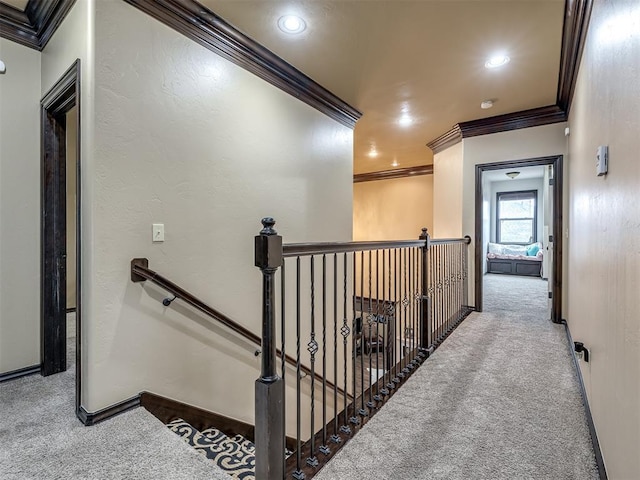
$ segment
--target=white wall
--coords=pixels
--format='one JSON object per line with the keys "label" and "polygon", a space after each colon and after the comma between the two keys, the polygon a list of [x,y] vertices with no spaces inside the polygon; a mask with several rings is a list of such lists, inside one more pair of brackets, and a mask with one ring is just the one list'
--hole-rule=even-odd
{"label": "white wall", "polygon": [[533,190],[537,191],[537,200],[536,204],[537,210],[537,216],[536,233],[538,242],[542,242],[543,232],[543,217],[544,213],[543,202],[543,196],[544,186],[542,177],[533,179],[511,180],[491,182],[490,187],[491,209],[490,216],[491,220],[490,231],[490,236],[491,242],[496,242],[497,234],[496,213],[497,215],[497,193],[502,192],[507,192]]}
{"label": "white wall", "polygon": [[[612,479],[630,479],[640,477],[640,343],[640,317],[638,313],[638,298],[640,291],[640,203],[637,198],[640,187],[640,46],[640,4],[636,1],[611,2],[595,0],[569,121],[571,132],[569,148],[572,167],[569,178],[571,193],[569,227],[570,260],[569,324],[574,340],[583,342],[590,351],[590,362],[581,366],[592,414],[606,465],[608,477]],[[598,145],[608,145],[610,154],[609,174],[605,177],[596,177],[595,154]]]}
{"label": "white wall", "polygon": [[[43,97],[78,58],[81,62],[81,91],[79,97],[80,102],[81,142],[81,177],[76,180],[81,189],[82,215],[81,221],[82,249],[80,253],[82,262],[82,272],[81,283],[88,286],[95,280],[92,264],[93,239],[91,235],[92,227],[93,194],[91,180],[94,176],[93,163],[93,129],[95,112],[93,107],[94,95],[93,90],[94,78],[93,56],[94,0],[82,0],[75,3],[73,7],[42,52],[42,77],[41,88]],[[82,291],[82,305],[89,305],[92,301],[89,288]],[[87,349],[83,347],[81,361],[84,367],[87,357]],[[82,313],[82,324],[85,326],[93,320]],[[84,347],[87,343],[86,329],[83,329],[81,341]],[[83,402],[86,395],[86,386],[83,378],[81,398]],[[83,376],[87,373],[83,368]]]}
{"label": "white wall", "polygon": [[433,238],[460,238],[468,233],[462,230],[463,195],[463,168],[464,164],[463,151],[463,143],[460,142],[434,155],[433,220],[434,225]]}
{"label": "white wall", "polygon": [[[482,252],[488,252],[488,244],[491,240],[492,223],[491,214],[492,196],[491,187],[491,183],[488,178],[489,177],[483,175],[482,180],[482,191],[483,195],[482,206],[482,233],[483,239]],[[487,261],[482,261],[484,275],[487,271]]]}
{"label": "white wall", "polygon": [[[129,279],[129,261],[135,257],[148,257],[150,266],[255,332],[259,332],[261,274],[253,265],[253,236],[260,230],[259,218],[272,214],[286,242],[346,240],[352,239],[352,131],[285,93],[191,41],[124,2],[96,2],[96,142],[93,187],[95,192],[91,236],[93,244],[93,283],[84,286],[91,298],[87,336],[88,350],[86,407],[93,411],[148,390],[247,421],[253,421],[253,392],[259,360],[253,356],[254,348],[179,303],[165,309],[160,302],[165,293],[149,285],[133,284]],[[151,243],[151,223],[165,223],[165,243]]]}
{"label": "white wall", "polygon": [[0,338],[0,374],[40,364],[40,262],[40,224],[39,220],[40,202],[40,141],[39,137],[40,63],[40,53],[0,37],[0,58],[6,63],[6,73],[0,75]]}
{"label": "white wall", "polygon": [[353,230],[354,240],[384,240],[417,239],[425,226],[433,236],[433,175],[420,175],[420,176],[365,182],[354,183],[353,207],[354,221]]}

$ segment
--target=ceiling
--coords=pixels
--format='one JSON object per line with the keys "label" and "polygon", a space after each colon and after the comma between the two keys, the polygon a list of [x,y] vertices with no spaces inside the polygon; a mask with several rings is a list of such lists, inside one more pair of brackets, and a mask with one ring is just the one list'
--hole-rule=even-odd
{"label": "ceiling", "polygon": [[[389,0],[385,1],[323,0],[282,1],[264,0],[200,0],[201,3],[363,113],[355,128],[354,174],[431,164],[434,156],[425,144],[446,132],[456,123],[555,104],[558,87],[564,7],[564,0]],[[278,17],[293,13],[305,19],[308,29],[298,36],[282,33],[277,27]],[[487,58],[500,50],[512,58],[509,64],[491,71],[483,66]],[[403,127],[397,122],[404,110],[414,120],[410,126]],[[480,102],[494,100],[493,109],[481,110]],[[375,159],[368,155],[373,146],[379,154]]]}
{"label": "ceiling", "polygon": [[[565,0],[198,0],[205,6],[364,114],[355,127],[354,174],[404,169],[432,164],[434,155],[426,145],[459,123],[553,105],[571,82],[558,86]],[[76,0],[51,0],[48,8],[37,10],[38,18],[28,18],[20,11],[28,25],[9,32],[17,24],[6,22],[3,36],[41,50]],[[281,32],[276,25],[282,15],[293,13],[304,18],[308,27],[302,34],[294,36]],[[490,70],[483,67],[487,58],[497,52],[504,52],[512,58],[510,64]],[[0,0],[18,9],[25,9],[28,0]],[[563,61],[563,73],[577,64],[575,57],[567,56]],[[403,113],[411,118],[412,124],[403,127],[398,121]],[[483,100],[493,100],[493,108],[484,110],[479,107]],[[576,12],[576,5],[583,0],[569,0],[569,8]],[[375,147],[376,157],[368,155]]]}

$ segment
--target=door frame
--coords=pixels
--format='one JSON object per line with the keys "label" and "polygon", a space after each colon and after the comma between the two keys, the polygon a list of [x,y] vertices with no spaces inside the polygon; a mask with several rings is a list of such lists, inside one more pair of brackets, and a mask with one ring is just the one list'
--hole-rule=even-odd
{"label": "door frame", "polygon": [[555,323],[562,323],[562,267],[563,195],[563,155],[481,164],[476,165],[475,183],[475,307],[477,311],[481,312],[483,308],[483,263],[485,256],[483,249],[482,222],[483,218],[482,203],[483,199],[482,174],[486,171],[552,165],[553,169],[553,226],[551,234],[554,242],[551,292],[552,297],[551,320]]}
{"label": "door frame", "polygon": [[41,375],[46,376],[66,371],[66,303],[63,315],[51,311],[55,308],[59,311],[62,300],[58,297],[66,292],[66,255],[62,259],[59,254],[61,246],[66,253],[66,113],[75,106],[77,110],[76,164],[76,175],[76,300],[76,411],[80,405],[81,379],[81,287],[81,132],[81,62],[78,58],[41,100],[41,259],[40,323],[41,327]]}

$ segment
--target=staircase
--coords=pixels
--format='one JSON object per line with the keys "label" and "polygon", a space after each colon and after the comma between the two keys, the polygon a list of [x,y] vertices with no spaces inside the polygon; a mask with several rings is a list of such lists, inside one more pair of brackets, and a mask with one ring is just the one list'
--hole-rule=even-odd
{"label": "staircase", "polygon": [[219,467],[228,473],[231,477],[243,480],[255,478],[255,447],[253,443],[241,435],[236,435],[231,438],[216,428],[208,428],[200,431],[182,419],[177,419],[168,423],[167,427],[195,449],[214,462]]}

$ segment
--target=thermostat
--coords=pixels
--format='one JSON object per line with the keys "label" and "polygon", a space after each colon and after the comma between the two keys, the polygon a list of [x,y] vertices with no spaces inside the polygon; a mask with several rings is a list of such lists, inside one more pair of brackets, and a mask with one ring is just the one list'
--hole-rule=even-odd
{"label": "thermostat", "polygon": [[600,176],[606,175],[608,171],[608,146],[604,145],[597,148],[596,161],[596,165],[597,175]]}

